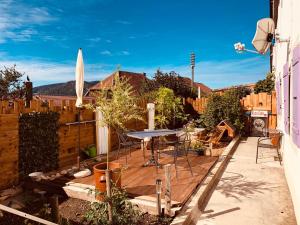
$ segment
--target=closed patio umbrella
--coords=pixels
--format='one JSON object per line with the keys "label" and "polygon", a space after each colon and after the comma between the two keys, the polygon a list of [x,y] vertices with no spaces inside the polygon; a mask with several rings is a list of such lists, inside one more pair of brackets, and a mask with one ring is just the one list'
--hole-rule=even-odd
{"label": "closed patio umbrella", "polygon": [[84,66],[82,53],[82,49],[80,48],[78,52],[76,67],[76,93],[77,97],[76,102],[76,107],[80,108],[82,105],[83,92],[84,86]]}
{"label": "closed patio umbrella", "polygon": [[75,85],[77,98],[76,100],[76,104],[75,104],[78,109],[78,155],[77,159],[78,169],[80,169],[80,111],[82,106],[82,102],[84,85],[84,66],[82,53],[82,49],[80,48],[78,51],[78,53],[76,67],[75,73],[76,79]]}

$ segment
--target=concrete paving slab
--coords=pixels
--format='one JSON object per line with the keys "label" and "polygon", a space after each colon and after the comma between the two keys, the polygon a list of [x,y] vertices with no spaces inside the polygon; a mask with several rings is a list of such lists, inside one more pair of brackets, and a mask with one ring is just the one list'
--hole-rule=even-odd
{"label": "concrete paving slab", "polygon": [[235,153],[229,163],[211,198],[196,225],[296,225],[293,207],[290,195],[284,174],[283,167],[274,158],[277,154],[275,149],[263,149],[259,151],[259,156],[258,165],[255,162],[257,137],[250,137],[241,141]]}

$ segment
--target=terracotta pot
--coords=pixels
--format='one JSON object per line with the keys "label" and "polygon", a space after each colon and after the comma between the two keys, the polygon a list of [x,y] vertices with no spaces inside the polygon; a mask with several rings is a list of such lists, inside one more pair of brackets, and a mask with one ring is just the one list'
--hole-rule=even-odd
{"label": "terracotta pot", "polygon": [[[94,175],[95,187],[98,192],[106,192],[106,182],[105,171],[107,168],[107,164],[106,162],[104,163],[97,164],[93,167]],[[112,170],[112,175],[111,179],[114,184],[118,187],[121,187],[121,164],[112,162],[109,162],[109,169]],[[101,200],[101,195],[98,195],[96,199]]]}

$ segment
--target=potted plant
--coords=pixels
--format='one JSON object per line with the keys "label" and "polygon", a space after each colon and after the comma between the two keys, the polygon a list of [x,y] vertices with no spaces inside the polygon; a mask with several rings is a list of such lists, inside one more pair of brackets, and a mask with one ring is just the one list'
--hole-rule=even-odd
{"label": "potted plant", "polygon": [[96,146],[92,144],[93,145],[90,145],[86,148],[83,150],[84,155],[85,153],[86,158],[93,158],[97,156],[97,151]]}
{"label": "potted plant", "polygon": [[193,142],[192,149],[192,150],[196,152],[197,154],[197,155],[201,156],[199,155],[204,155],[205,149],[206,149],[203,143],[197,140],[194,144]]}
{"label": "potted plant", "polygon": [[[114,84],[110,90],[101,90],[94,94],[96,100],[94,104],[88,104],[87,107],[94,110],[94,111],[99,110],[102,112],[102,121],[99,122],[101,126],[106,126],[110,129],[117,129],[121,130],[126,131],[126,124],[131,120],[135,120],[144,121],[143,112],[142,108],[137,105],[138,100],[137,99],[132,86],[128,81],[128,79],[120,79],[117,71],[114,80]],[[95,165],[93,169],[94,173],[96,188],[98,191],[103,192],[106,190],[105,173],[106,170],[111,170],[112,172],[111,178],[113,182],[119,186],[121,186],[121,165],[118,163],[109,162],[109,153],[108,151],[106,163],[102,163]]]}

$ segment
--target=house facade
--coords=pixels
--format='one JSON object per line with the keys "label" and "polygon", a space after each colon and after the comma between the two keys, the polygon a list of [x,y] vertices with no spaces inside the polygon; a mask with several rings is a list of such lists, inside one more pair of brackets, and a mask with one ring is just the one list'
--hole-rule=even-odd
{"label": "house facade", "polygon": [[[124,78],[128,80],[128,83],[132,85],[134,93],[138,95],[141,94],[142,89],[145,82],[149,80],[146,76],[146,74],[144,73],[140,73],[125,71],[115,71],[115,72],[108,76],[104,79],[90,88],[89,89],[85,96],[93,96],[93,93],[98,91],[101,90],[110,89],[114,84],[114,78],[116,75],[120,77],[118,78],[124,79]],[[199,89],[201,92],[201,94],[208,95],[212,90],[207,86],[202,83],[196,82],[194,82],[193,87],[197,90]],[[189,86],[191,82],[191,79],[187,77],[183,77],[184,82]]]}
{"label": "house facade", "polygon": [[276,76],[275,85],[276,89],[278,110],[277,123],[278,128],[284,132],[282,143],[282,155],[284,164],[284,168],[287,181],[291,194],[294,206],[295,214],[299,225],[300,223],[300,140],[300,12],[300,0],[270,0],[271,14],[276,24],[276,28],[275,32],[276,42],[272,49],[273,54],[271,60],[272,69]]}

